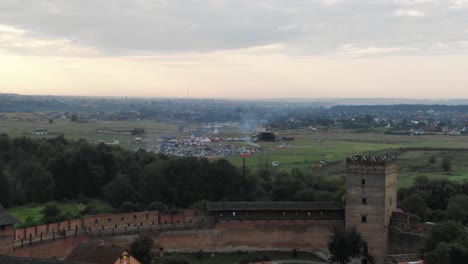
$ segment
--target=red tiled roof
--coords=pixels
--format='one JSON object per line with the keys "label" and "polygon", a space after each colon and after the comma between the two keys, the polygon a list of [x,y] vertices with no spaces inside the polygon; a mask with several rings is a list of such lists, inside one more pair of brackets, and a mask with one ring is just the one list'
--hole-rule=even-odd
{"label": "red tiled roof", "polygon": [[65,261],[88,262],[89,263],[104,264],[115,263],[126,250],[122,248],[115,246],[99,246],[94,244],[88,243],[81,243],[73,249],[71,253],[65,258]]}

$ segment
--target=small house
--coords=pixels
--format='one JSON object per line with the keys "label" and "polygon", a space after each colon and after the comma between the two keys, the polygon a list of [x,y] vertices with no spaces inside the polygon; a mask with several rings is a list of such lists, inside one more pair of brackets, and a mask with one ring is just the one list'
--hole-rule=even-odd
{"label": "small house", "polygon": [[33,132],[34,135],[47,135],[47,133],[48,133],[46,128],[36,128]]}
{"label": "small house", "polygon": [[216,128],[212,131],[212,134],[217,135],[221,132],[218,130],[220,129]]}

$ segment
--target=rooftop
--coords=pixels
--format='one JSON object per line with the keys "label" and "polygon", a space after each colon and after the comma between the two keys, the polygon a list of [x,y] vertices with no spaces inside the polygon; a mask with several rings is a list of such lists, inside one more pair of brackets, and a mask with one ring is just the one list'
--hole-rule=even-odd
{"label": "rooftop", "polygon": [[100,246],[95,244],[87,243],[81,243],[73,249],[65,259],[65,261],[70,261],[101,264],[115,263],[126,250],[122,248],[115,246]]}
{"label": "rooftop", "polygon": [[[0,205],[0,225],[13,225],[20,222],[19,220],[15,218],[8,214],[1,204]],[[3,263],[2,261],[1,263]]]}

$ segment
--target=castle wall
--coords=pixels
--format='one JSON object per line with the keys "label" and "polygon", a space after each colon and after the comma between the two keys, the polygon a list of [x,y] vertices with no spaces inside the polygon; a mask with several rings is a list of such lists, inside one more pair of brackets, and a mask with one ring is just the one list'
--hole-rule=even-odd
{"label": "castle wall", "polygon": [[42,243],[30,245],[26,245],[23,247],[17,248],[11,255],[22,257],[40,258],[44,259],[57,258],[63,258],[67,256],[78,244],[88,242],[93,240],[88,236],[80,236],[64,239],[60,239],[52,241],[46,243]]}
{"label": "castle wall", "polygon": [[13,241],[14,239],[13,232],[14,234],[13,225],[3,225],[1,226],[0,227],[0,254],[10,255],[13,251]]}
{"label": "castle wall", "polygon": [[418,234],[409,232],[401,232],[395,229],[390,229],[389,236],[389,254],[408,254],[418,252],[420,252],[420,250],[423,246],[424,237]]}
{"label": "castle wall", "polygon": [[313,252],[328,252],[327,244],[333,228],[343,225],[343,221],[264,221],[235,221],[218,223],[212,229],[198,230],[190,230],[165,232],[153,238],[158,245],[170,251],[194,251],[201,249],[208,251],[223,251],[252,250],[290,250],[297,247],[301,250]]}
{"label": "castle wall", "polygon": [[[44,236],[54,234],[56,235],[64,230],[68,232],[81,231],[85,228],[87,229],[103,228],[105,229],[126,227],[131,226],[144,226],[158,224],[159,222],[159,215],[158,211],[145,211],[143,212],[126,213],[116,214],[105,214],[88,216],[82,219],[75,219],[54,223],[19,229],[14,230],[14,238],[16,241],[33,239],[34,240],[40,238],[41,234]],[[172,220],[172,215],[164,215],[163,217],[168,217]],[[175,220],[181,220],[180,215],[179,217]]]}

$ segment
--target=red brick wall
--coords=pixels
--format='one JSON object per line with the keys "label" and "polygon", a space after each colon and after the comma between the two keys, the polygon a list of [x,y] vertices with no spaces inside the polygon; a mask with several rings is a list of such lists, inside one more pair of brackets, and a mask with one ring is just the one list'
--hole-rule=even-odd
{"label": "red brick wall", "polygon": [[172,220],[172,219],[171,215],[160,215],[159,223],[162,224],[170,224]]}
{"label": "red brick wall", "polygon": [[54,241],[41,244],[35,244],[31,246],[24,246],[23,248],[19,248],[14,251],[13,255],[21,257],[41,258],[45,259],[49,259],[55,257],[59,258],[63,258],[67,256],[79,243],[89,242],[90,238],[87,236],[79,236],[75,238],[59,239]]}
{"label": "red brick wall", "polygon": [[89,216],[83,219],[85,228],[98,228],[103,226],[111,228],[116,226],[119,227],[127,226],[146,225],[153,224],[158,224],[158,211],[146,211],[144,212],[125,213],[119,214],[108,214]]}
{"label": "red brick wall", "polygon": [[187,251],[192,251],[200,249],[209,250],[227,251],[267,249],[277,249],[290,250],[293,248],[297,248],[308,251],[327,251],[327,243],[333,228],[338,225],[343,225],[343,221],[284,221],[281,223],[270,221],[247,221],[239,222],[226,222],[217,224],[214,229],[194,231],[179,231],[165,232],[158,236],[153,237],[156,243],[168,250]]}
{"label": "red brick wall", "polygon": [[190,222],[190,220],[193,222],[197,222],[206,221],[211,217],[207,214],[206,210],[194,209],[186,209],[182,211],[185,216],[185,220],[186,222]]}
{"label": "red brick wall", "polygon": [[0,254],[4,254],[8,255],[12,253],[13,249],[14,232],[13,225],[9,225],[7,226],[3,226],[2,230],[0,230]]}
{"label": "red brick wall", "polygon": [[[141,212],[118,214],[104,214],[85,217],[84,219],[74,219],[66,221],[44,225],[15,230],[14,235],[16,241],[22,240],[20,239],[28,240],[31,234],[33,239],[40,236],[41,232],[45,235],[64,230],[69,231],[74,231],[77,226],[80,231],[83,227],[90,228],[102,228],[103,225],[106,228],[114,228],[117,224],[117,227],[143,225],[158,224],[158,211],[144,211],[146,212]],[[179,218],[180,220],[184,218]]]}
{"label": "red brick wall", "polygon": [[185,215],[183,214],[174,214],[176,215],[172,215],[172,223],[184,223],[185,221]]}

